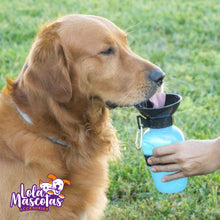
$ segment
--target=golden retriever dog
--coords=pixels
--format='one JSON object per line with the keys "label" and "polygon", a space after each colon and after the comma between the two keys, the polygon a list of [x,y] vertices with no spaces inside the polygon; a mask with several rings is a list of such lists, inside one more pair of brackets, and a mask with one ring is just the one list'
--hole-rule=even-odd
{"label": "golden retriever dog", "polygon": [[[7,84],[2,90],[0,106],[0,220],[92,220],[101,219],[107,203],[106,194],[109,185],[108,170],[108,161],[119,155],[119,146],[115,130],[112,125],[109,116],[109,109],[119,106],[132,106],[148,99],[160,89],[164,75],[160,68],[132,52],[128,45],[125,32],[105,18],[89,15],[68,15],[42,27],[36,37],[18,78],[14,81],[7,79]],[[17,207],[18,203],[11,207],[12,192],[19,193],[23,182],[25,189],[30,189],[34,184],[38,184],[40,179],[50,186],[51,181],[48,176],[54,175],[58,178],[70,181],[71,185],[65,185],[62,194],[66,196],[61,208],[51,204],[49,211],[34,210],[30,211],[22,211]],[[28,197],[28,192],[23,191],[24,196]]]}

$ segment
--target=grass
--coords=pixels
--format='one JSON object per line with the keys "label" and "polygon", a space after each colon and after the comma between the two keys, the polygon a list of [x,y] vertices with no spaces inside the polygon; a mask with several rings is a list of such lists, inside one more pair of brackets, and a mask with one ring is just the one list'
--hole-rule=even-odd
{"label": "grass", "polygon": [[[104,1],[96,0],[64,0],[45,1],[41,0],[24,0],[20,1],[14,0],[2,0],[0,4],[0,88],[5,84],[5,75],[15,79],[22,66],[38,28],[44,23],[66,14],[77,13],[95,14],[106,17],[128,32],[129,44],[135,52],[157,64],[167,73],[166,80],[166,91],[180,93],[184,98],[178,111],[175,115],[175,124],[182,129],[187,139],[193,138],[206,139],[216,138],[220,132],[220,21],[220,2],[216,0],[187,0],[183,1],[177,0],[141,0],[137,1],[119,0]],[[125,108],[112,111],[113,124],[117,128],[119,137],[123,144],[121,148],[123,156],[121,160],[110,165],[110,175],[111,183],[108,193],[109,204],[106,210],[106,219],[112,220],[155,219],[220,219],[220,172],[218,171],[212,174],[190,178],[188,187],[184,192],[173,195],[164,195],[157,192],[154,187],[150,175],[147,170],[142,153],[136,151],[134,146],[136,129],[137,125],[135,119],[137,112],[134,108]]]}

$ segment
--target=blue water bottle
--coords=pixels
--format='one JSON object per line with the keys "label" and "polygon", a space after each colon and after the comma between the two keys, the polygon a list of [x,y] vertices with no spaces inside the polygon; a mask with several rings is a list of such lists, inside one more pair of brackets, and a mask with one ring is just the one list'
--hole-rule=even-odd
{"label": "blue water bottle", "polygon": [[[138,126],[141,133],[139,149],[142,147],[144,154],[146,162],[148,158],[152,156],[152,152],[154,148],[171,144],[176,142],[180,142],[184,140],[184,136],[180,129],[173,125],[173,119],[172,115],[177,109],[182,99],[180,95],[174,94],[166,94],[166,98],[165,105],[162,107],[157,108],[153,108],[152,103],[148,101],[135,106],[139,111],[142,115],[137,116]],[[177,193],[185,189],[187,184],[187,178],[183,178],[175,180],[168,182],[162,182],[161,178],[167,175],[172,174],[179,171],[169,172],[163,172],[153,173],[148,163],[147,164],[148,166],[156,187],[159,192],[164,193]],[[149,128],[142,134],[144,128]]]}

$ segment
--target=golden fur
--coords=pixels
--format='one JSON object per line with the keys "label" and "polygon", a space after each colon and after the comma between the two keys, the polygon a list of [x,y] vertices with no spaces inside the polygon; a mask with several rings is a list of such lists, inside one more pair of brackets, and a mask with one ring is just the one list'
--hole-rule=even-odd
{"label": "golden fur", "polygon": [[[7,80],[7,85],[3,88],[0,105],[0,219],[5,220],[47,220],[86,219],[91,220],[100,219],[107,202],[105,194],[109,183],[108,174],[108,160],[119,155],[119,148],[115,130],[111,123],[106,103],[111,102],[121,106],[131,106],[140,102],[153,95],[158,87],[148,79],[150,70],[158,67],[146,60],[133,53],[128,46],[125,32],[106,19],[97,16],[81,15],[69,15],[43,27],[39,32],[33,44],[24,66],[16,81]],[[50,207],[49,212],[32,211],[20,212],[17,207],[9,208],[11,193],[20,191],[20,183],[24,183],[26,188],[30,188],[41,179],[46,182],[49,172],[62,179],[71,180],[71,186],[66,186],[63,191],[65,198],[62,208]],[[45,137],[50,136],[68,142],[68,147],[55,144]],[[34,124],[28,124],[19,114],[17,107],[27,114]],[[99,52],[108,50],[108,48],[114,48],[113,54],[107,55]]]}

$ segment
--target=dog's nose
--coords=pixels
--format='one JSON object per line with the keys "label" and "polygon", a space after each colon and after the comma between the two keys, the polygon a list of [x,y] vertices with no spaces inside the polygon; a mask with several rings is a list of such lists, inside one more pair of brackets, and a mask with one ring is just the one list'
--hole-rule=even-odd
{"label": "dog's nose", "polygon": [[150,72],[149,78],[159,86],[161,86],[161,85],[163,82],[164,76],[165,78],[165,73],[159,69],[152,69]]}
{"label": "dog's nose", "polygon": [[59,188],[59,185],[56,185],[56,188]]}

